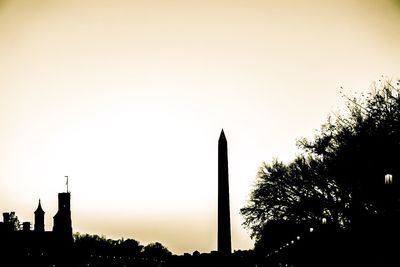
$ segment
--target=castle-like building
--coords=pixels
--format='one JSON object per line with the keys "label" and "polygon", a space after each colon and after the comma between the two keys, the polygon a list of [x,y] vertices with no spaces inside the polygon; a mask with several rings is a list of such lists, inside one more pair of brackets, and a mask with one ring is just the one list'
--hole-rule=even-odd
{"label": "castle-like building", "polygon": [[73,243],[72,226],[70,202],[71,194],[67,191],[58,194],[58,210],[53,218],[54,222],[52,231],[45,231],[45,212],[42,207],[40,199],[37,208],[34,212],[34,227],[32,231],[30,222],[24,222],[21,230],[19,226],[17,218],[13,212],[7,212],[3,213],[3,222],[0,222],[0,255],[5,256],[13,261],[36,262],[54,262],[54,259],[66,259],[71,251]]}

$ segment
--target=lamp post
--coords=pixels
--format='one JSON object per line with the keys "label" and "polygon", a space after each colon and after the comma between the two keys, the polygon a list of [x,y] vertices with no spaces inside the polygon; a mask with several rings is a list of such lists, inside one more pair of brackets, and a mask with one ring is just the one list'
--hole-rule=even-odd
{"label": "lamp post", "polygon": [[394,210],[395,194],[393,184],[393,175],[391,174],[385,174],[384,179],[385,185],[384,196],[383,201],[384,199],[384,208],[386,211],[388,216],[389,215],[393,215]]}
{"label": "lamp post", "polygon": [[[399,231],[397,225],[399,221],[398,216],[396,209],[397,197],[397,192],[395,187],[393,183],[393,176],[390,172],[384,175],[384,183],[385,187],[383,191],[384,194],[382,199],[383,201],[383,219],[381,223],[386,227],[382,227],[382,231],[381,236],[385,244],[394,244],[399,236]],[[387,256],[388,255],[396,254],[392,246],[388,245],[384,245],[384,250],[388,252]]]}
{"label": "lamp post", "polygon": [[385,184],[387,185],[391,185],[393,182],[393,178],[392,174],[387,174],[384,176],[385,180]]}

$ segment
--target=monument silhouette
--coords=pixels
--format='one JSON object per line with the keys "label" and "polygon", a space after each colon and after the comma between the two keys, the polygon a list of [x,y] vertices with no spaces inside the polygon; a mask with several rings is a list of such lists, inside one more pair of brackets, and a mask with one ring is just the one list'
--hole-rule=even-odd
{"label": "monument silhouette", "polygon": [[54,217],[53,227],[51,231],[45,231],[45,214],[40,198],[34,214],[34,226],[31,231],[31,222],[23,222],[22,227],[15,212],[3,212],[3,222],[0,222],[0,266],[74,267],[83,266],[119,266],[177,267],[190,266],[194,267],[211,266],[254,267],[253,251],[243,251],[239,250],[232,253],[231,242],[230,210],[229,199],[229,182],[227,141],[223,129],[218,140],[218,249],[209,253],[202,253],[195,251],[191,256],[188,252],[183,255],[173,255],[168,249],[158,242],[152,243],[145,246],[140,245],[138,241],[131,239],[124,239],[112,240],[102,236],[77,233],[73,235],[71,215],[71,194],[68,189],[68,179],[67,175],[67,188],[65,192],[58,193],[58,210]]}
{"label": "monument silhouette", "polygon": [[227,142],[223,128],[219,137],[218,146],[218,242],[217,249],[220,254],[227,255],[231,254],[231,240],[230,217],[229,192],[229,185],[228,162],[228,153]]}

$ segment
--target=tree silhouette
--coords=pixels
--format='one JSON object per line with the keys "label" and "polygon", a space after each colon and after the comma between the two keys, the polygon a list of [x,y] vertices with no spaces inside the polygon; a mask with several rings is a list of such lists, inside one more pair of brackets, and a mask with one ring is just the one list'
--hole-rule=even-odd
{"label": "tree silhouette", "polygon": [[21,230],[21,224],[19,220],[17,214],[16,216],[15,212],[10,212],[9,215],[9,224],[12,231],[17,231]]}
{"label": "tree silhouette", "polygon": [[123,256],[132,256],[134,257],[139,256],[143,249],[143,246],[137,241],[132,239],[128,239],[126,240],[122,240],[119,246],[120,247],[120,251]]}
{"label": "tree silhouette", "polygon": [[140,254],[142,251],[143,247],[138,241],[131,239],[124,240],[122,239],[116,240],[108,239],[103,236],[84,234],[84,236],[77,232],[74,236],[74,246],[75,254],[79,260],[83,260],[98,257],[98,258],[111,257],[113,258],[117,256],[120,257],[131,257],[133,258],[142,256]]}
{"label": "tree silhouette", "polygon": [[245,220],[244,225],[251,230],[251,234],[258,242],[263,237],[264,229],[269,221],[290,221],[300,224],[317,223],[323,218],[338,228],[357,228],[365,218],[369,219],[383,215],[388,212],[387,192],[384,182],[385,174],[393,174],[392,194],[398,194],[400,167],[396,162],[400,151],[400,85],[398,80],[394,86],[391,82],[384,82],[375,86],[370,94],[359,97],[346,97],[346,112],[342,114],[332,114],[316,136],[312,140],[302,139],[297,142],[301,149],[305,152],[287,164],[275,160],[270,164],[263,164],[258,173],[256,183],[247,205],[240,210]]}
{"label": "tree silhouette", "polygon": [[[313,140],[309,141],[304,139],[300,141],[300,145],[309,153],[320,158],[325,166],[325,175],[336,182],[343,194],[347,194],[351,200],[348,211],[347,216],[354,227],[361,223],[361,218],[375,216],[383,213],[386,205],[383,200],[385,199],[384,180],[385,174],[391,174],[399,180],[400,168],[397,162],[398,155],[400,151],[400,93],[399,80],[395,86],[390,82],[384,82],[380,85],[376,85],[371,93],[361,98],[347,98],[347,107],[348,111],[346,115],[336,115],[336,119],[331,119],[322,127],[320,132]],[[395,180],[393,186],[395,191],[398,184]]]}
{"label": "tree silhouette", "polygon": [[172,254],[169,250],[160,243],[158,242],[154,242],[156,243],[151,243],[146,246],[143,248],[143,252],[146,257],[151,259],[164,260],[168,259]]}
{"label": "tree silhouette", "polygon": [[338,189],[334,181],[320,175],[323,171],[324,166],[318,158],[299,156],[292,162],[285,164],[276,160],[270,165],[263,163],[259,170],[255,186],[247,205],[240,210],[245,219],[244,225],[252,231],[251,235],[259,241],[263,236],[267,222],[289,221],[293,224],[313,224],[320,223],[323,218],[338,226],[342,224],[342,216],[345,205],[340,197]]}

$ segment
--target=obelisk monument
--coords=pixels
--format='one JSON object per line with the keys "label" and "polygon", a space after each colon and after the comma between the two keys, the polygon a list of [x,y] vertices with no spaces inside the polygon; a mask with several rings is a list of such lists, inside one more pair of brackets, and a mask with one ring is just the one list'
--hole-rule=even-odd
{"label": "obelisk monument", "polygon": [[230,215],[229,195],[228,168],[228,160],[227,141],[223,129],[222,130],[219,138],[218,145],[218,241],[218,245],[217,249],[220,254],[227,255],[231,253],[231,238]]}

